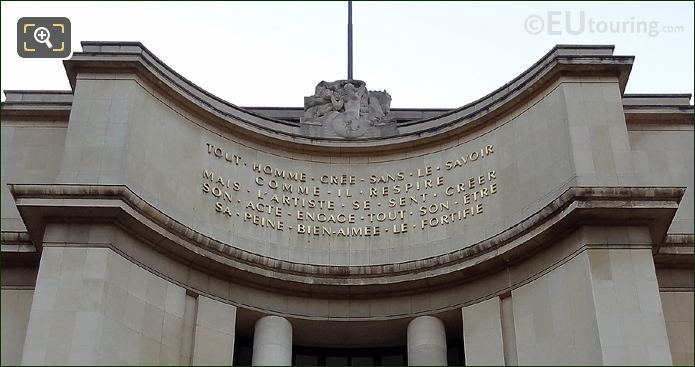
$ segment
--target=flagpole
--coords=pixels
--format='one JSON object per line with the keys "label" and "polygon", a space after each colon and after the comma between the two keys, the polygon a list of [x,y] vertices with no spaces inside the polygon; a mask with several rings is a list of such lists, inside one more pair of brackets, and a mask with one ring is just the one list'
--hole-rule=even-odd
{"label": "flagpole", "polygon": [[350,0],[348,2],[348,80],[353,80],[353,48],[352,25],[352,1]]}

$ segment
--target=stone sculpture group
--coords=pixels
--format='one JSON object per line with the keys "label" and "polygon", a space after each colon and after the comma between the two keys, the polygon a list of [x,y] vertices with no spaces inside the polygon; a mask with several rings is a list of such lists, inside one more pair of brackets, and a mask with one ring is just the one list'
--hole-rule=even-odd
{"label": "stone sculpture group", "polygon": [[360,80],[339,80],[332,82],[321,81],[315,88],[315,94],[304,98],[304,115],[299,122],[306,128],[317,127],[330,128],[328,129],[320,129],[322,136],[329,136],[333,134],[346,138],[354,138],[363,136],[376,127],[382,127],[393,124],[389,116],[390,110],[391,96],[385,91],[367,91],[365,82]]}

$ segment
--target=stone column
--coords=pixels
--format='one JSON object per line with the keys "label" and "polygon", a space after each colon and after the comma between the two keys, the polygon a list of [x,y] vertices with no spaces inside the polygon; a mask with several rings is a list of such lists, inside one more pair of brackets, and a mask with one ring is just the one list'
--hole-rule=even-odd
{"label": "stone column", "polygon": [[407,339],[408,361],[408,366],[433,365],[447,365],[447,353],[445,328],[443,322],[436,317],[428,316],[422,316],[414,319],[409,323],[407,330]]}
{"label": "stone column", "polygon": [[255,325],[253,346],[252,365],[257,366],[288,366],[292,364],[292,325],[287,319],[277,316],[265,316],[257,321]]}

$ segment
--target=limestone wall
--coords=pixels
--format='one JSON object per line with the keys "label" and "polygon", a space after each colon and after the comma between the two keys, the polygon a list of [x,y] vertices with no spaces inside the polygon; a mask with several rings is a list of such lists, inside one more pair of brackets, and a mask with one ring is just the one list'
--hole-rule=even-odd
{"label": "limestone wall", "polygon": [[693,316],[693,292],[660,292],[661,299],[671,353],[674,365],[693,365],[695,361],[693,353],[693,346],[695,343],[693,335],[695,328]]}
{"label": "limestone wall", "polygon": [[3,118],[1,129],[2,142],[0,146],[2,159],[2,174],[0,178],[2,227],[3,231],[26,231],[26,228],[15,206],[14,200],[7,187],[7,183],[44,183],[55,182],[56,176],[60,169],[63,154],[65,147],[65,138],[67,130],[67,123],[58,121],[8,121]]}
{"label": "limestone wall", "polygon": [[636,184],[646,186],[681,186],[687,188],[678,210],[669,230],[670,233],[693,233],[693,203],[694,177],[692,159],[694,154],[693,147],[693,126],[666,125],[638,125],[630,127],[629,137]]}
{"label": "limestone wall", "polygon": [[33,298],[21,364],[190,364],[209,364],[230,363],[233,344],[234,307],[218,306],[218,302],[204,298],[189,300],[184,288],[162,279],[107,248],[48,247],[44,249],[36,289],[36,296]]}
{"label": "limestone wall", "polygon": [[283,147],[270,146],[227,133],[196,118],[136,80],[78,78],[63,162],[58,177],[58,183],[125,184],[151,205],[194,230],[226,244],[259,255],[301,263],[327,265],[362,265],[399,263],[445,254],[474,244],[505,231],[542,208],[572,186],[629,184],[631,178],[629,149],[616,81],[561,82],[507,117],[474,134],[427,147],[384,154],[307,154]]}
{"label": "limestone wall", "polygon": [[611,46],[558,47],[520,77],[478,101],[438,117],[403,123],[398,135],[383,139],[311,141],[294,126],[243,111],[191,85],[137,44],[88,44],[66,64],[75,95],[63,92],[53,99],[26,101],[18,94],[2,106],[2,209],[3,263],[23,270],[24,288],[2,282],[2,364],[232,364],[236,334],[251,339],[256,320],[282,320],[284,339],[277,343],[271,326],[258,339],[265,345],[281,345],[285,353],[294,340],[308,346],[426,346],[419,355],[443,358],[447,337],[463,337],[468,364],[651,364],[692,363],[692,284],[675,280],[660,292],[654,261],[667,273],[692,252],[693,208],[692,126],[682,122],[689,111],[680,100],[656,112],[661,118],[644,123],[641,102],[633,102],[628,122],[623,93],[632,58],[612,55]]}
{"label": "limestone wall", "polygon": [[1,335],[2,343],[0,343],[1,349],[1,365],[17,365],[21,362],[25,336],[29,319],[34,290],[30,289],[7,289],[3,287],[1,295],[2,302],[0,302],[1,308]]}

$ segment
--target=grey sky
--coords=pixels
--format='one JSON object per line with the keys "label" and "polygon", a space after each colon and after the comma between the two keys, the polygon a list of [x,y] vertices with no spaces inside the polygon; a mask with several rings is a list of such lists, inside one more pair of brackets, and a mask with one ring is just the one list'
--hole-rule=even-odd
{"label": "grey sky", "polygon": [[[529,67],[556,44],[615,44],[616,54],[637,56],[626,91],[633,93],[693,93],[693,6],[691,2],[617,3],[553,3],[357,2],[353,6],[354,22],[355,78],[365,80],[369,89],[387,90],[393,97],[393,107],[458,107],[481,97],[501,86]],[[165,3],[161,2],[81,3],[60,2],[38,3],[3,2],[2,6],[1,89],[70,89],[59,59],[43,60],[21,59],[16,54],[16,21],[22,16],[64,16],[71,19],[73,51],[81,50],[78,42],[86,40],[140,41],[171,67],[188,79],[229,102],[242,106],[302,106],[303,96],[312,94],[315,84],[322,80],[346,78],[346,2],[220,3]]]}

